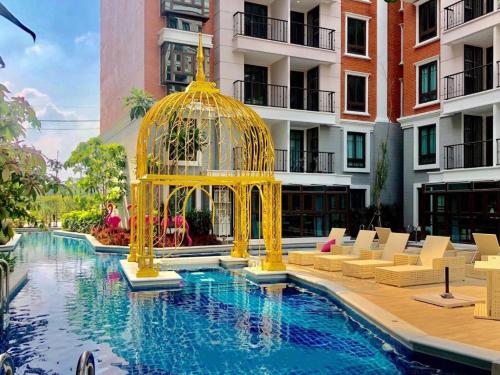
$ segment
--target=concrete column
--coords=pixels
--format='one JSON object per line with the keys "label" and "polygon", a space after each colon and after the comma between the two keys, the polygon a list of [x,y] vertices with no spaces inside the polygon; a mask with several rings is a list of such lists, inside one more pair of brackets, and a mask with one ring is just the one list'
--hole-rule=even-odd
{"label": "concrete column", "polygon": [[500,136],[500,103],[493,104],[493,161],[493,165],[500,165],[500,152],[499,148]]}
{"label": "concrete column", "polygon": [[[387,114],[387,99],[388,61],[388,53],[387,49],[388,45],[388,31],[387,27],[388,19],[388,6],[387,2],[381,0],[377,0],[377,19],[376,23],[377,33],[377,57],[376,61],[377,65],[377,109],[375,122],[389,122]],[[371,28],[376,26],[371,24],[370,27]]]}
{"label": "concrete column", "polygon": [[[500,76],[499,67],[497,63],[500,59],[500,24],[497,24],[493,29],[493,83],[494,87],[496,86],[500,86]],[[493,106],[493,165],[500,165],[500,157],[498,147],[499,146],[497,141],[500,137],[500,103],[495,103]]]}

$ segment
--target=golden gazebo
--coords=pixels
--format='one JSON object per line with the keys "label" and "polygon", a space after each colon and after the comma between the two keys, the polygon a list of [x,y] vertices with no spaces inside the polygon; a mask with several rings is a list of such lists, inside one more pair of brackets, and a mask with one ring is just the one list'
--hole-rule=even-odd
{"label": "golden gazebo", "polygon": [[262,262],[262,269],[268,271],[281,271],[286,268],[282,260],[281,221],[281,182],[274,179],[274,146],[269,129],[256,112],[233,98],[221,94],[214,83],[206,81],[203,67],[204,59],[200,33],[197,57],[197,78],[183,92],[170,94],[159,101],[147,112],[140,126],[137,143],[136,181],[132,185],[131,239],[129,261],[138,263],[137,277],[156,277],[159,271],[154,262],[155,248],[162,248],[169,218],[182,218],[174,221],[180,233],[184,233],[187,201],[196,189],[206,195],[215,210],[215,203],[208,190],[209,186],[223,187],[233,193],[233,222],[234,242],[231,252],[232,257],[248,257],[252,191],[258,191],[261,203],[262,234],[266,251],[266,255]]}

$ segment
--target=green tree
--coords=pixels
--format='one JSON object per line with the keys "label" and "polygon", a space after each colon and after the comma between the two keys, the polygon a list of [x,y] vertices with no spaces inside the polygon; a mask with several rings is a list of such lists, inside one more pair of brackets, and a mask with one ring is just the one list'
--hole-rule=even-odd
{"label": "green tree", "polygon": [[103,209],[108,201],[119,202],[124,195],[127,187],[126,183],[127,179],[126,172],[126,154],[122,145],[116,144],[104,144],[100,138],[94,137],[85,142],[81,142],[73,151],[64,165],[67,168],[72,168],[74,172],[80,176],[76,184],[83,192],[95,195],[97,200]]}
{"label": "green tree", "polygon": [[132,88],[129,96],[125,97],[123,101],[124,106],[129,109],[129,115],[131,121],[144,117],[148,110],[153,106],[156,101],[154,97],[143,90],[136,88]]}
{"label": "green tree", "polygon": [[373,186],[373,196],[374,204],[375,208],[373,216],[370,223],[370,227],[375,221],[375,225],[382,226],[381,211],[381,197],[382,193],[385,189],[387,181],[389,168],[388,147],[388,132],[386,138],[387,139],[379,144],[379,151],[377,163],[375,171],[374,181]]}
{"label": "green tree", "polygon": [[52,164],[47,166],[49,159],[45,158],[41,152],[23,143],[25,129],[23,125],[37,129],[41,126],[32,107],[23,98],[15,97],[10,97],[10,93],[6,87],[0,84],[0,225],[0,242],[8,241],[13,236],[11,220],[18,219],[28,220],[32,218],[29,211],[37,197],[52,191],[58,191],[61,187],[60,181],[50,168]]}

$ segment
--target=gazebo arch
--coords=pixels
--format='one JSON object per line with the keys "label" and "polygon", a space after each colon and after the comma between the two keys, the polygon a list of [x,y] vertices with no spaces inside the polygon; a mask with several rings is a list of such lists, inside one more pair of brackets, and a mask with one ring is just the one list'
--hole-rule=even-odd
{"label": "gazebo arch", "polygon": [[251,209],[251,194],[253,187],[258,189],[262,204],[262,231],[266,253],[261,269],[269,271],[280,271],[286,269],[282,260],[281,221],[281,182],[274,179],[274,145],[268,127],[255,111],[233,98],[220,94],[214,83],[206,81],[203,67],[204,59],[200,33],[197,57],[197,78],[183,92],[170,94],[155,104],[146,114],[140,126],[137,142],[137,153],[136,180],[132,184],[131,236],[129,261],[138,263],[137,277],[153,277],[158,275],[158,269],[154,263],[155,249],[164,247],[167,226],[173,224],[184,234],[187,200],[197,188],[206,194],[206,186],[224,187],[233,192],[233,224],[234,242],[231,252],[232,257],[248,257]]}

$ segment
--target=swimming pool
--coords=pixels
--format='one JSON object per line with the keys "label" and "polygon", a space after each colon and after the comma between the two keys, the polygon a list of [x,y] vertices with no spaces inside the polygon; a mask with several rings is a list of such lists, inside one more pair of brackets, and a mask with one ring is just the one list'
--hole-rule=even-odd
{"label": "swimming pool", "polygon": [[439,369],[414,360],[401,348],[391,351],[382,334],[359,318],[353,318],[336,301],[291,283],[260,286],[248,281],[236,271],[206,270],[181,273],[185,286],[178,291],[132,292],[119,271],[120,256],[94,253],[84,241],[54,236],[47,233],[24,234],[16,253],[18,261],[29,266],[29,281],[10,304],[10,327],[0,341],[1,350],[11,353],[20,374],[69,374],[74,372],[77,360],[82,351],[91,350],[96,358],[98,373],[107,374],[331,374],[404,374],[459,373],[458,369]]}

